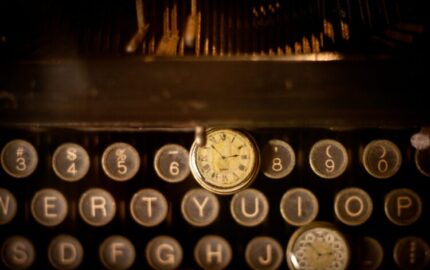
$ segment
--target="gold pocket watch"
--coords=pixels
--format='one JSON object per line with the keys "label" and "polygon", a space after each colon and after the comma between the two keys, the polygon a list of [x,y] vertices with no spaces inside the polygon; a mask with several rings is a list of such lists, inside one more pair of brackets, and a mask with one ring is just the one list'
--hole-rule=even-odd
{"label": "gold pocket watch", "polygon": [[287,262],[290,269],[299,270],[303,269],[314,270],[342,270],[347,269],[350,259],[350,248],[348,242],[341,232],[334,228],[331,224],[324,222],[316,222],[300,228],[291,236],[288,244],[286,254]]}
{"label": "gold pocket watch", "polygon": [[260,164],[259,150],[253,139],[248,135],[240,131],[229,129],[209,129],[206,134],[206,145],[200,146],[195,142],[192,146],[190,152],[190,169],[195,178],[200,185],[211,192],[223,195],[232,194],[249,186],[257,176]]}

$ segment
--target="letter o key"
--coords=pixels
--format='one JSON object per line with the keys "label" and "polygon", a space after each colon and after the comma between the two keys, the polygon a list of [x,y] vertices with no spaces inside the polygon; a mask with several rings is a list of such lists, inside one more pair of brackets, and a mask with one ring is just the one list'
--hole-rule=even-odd
{"label": "letter o key", "polygon": [[362,224],[368,220],[372,213],[373,209],[373,205],[372,200],[368,193],[361,189],[357,188],[345,188],[338,193],[335,198],[335,203],[334,207],[337,218],[345,224],[353,226]]}

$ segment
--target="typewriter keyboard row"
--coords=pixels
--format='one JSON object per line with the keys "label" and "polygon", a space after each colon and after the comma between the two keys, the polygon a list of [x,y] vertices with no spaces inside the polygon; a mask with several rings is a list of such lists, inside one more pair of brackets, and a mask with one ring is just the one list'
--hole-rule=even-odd
{"label": "typewriter keyboard row", "polygon": [[0,182],[0,228],[1,268],[20,269],[34,268],[49,269],[105,268],[110,269],[325,269],[427,269],[430,259],[428,224],[428,182],[430,178],[430,150],[415,151],[410,141],[415,129],[370,129],[334,130],[310,129],[259,129],[248,131],[221,129],[211,130],[199,145],[193,132],[177,130],[106,131],[53,129],[3,129],[0,134],[1,159]]}

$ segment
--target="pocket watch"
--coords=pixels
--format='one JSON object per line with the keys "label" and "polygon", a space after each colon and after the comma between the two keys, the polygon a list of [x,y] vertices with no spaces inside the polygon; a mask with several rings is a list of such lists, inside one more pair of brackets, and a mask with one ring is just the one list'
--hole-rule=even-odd
{"label": "pocket watch", "polygon": [[257,176],[260,165],[260,160],[258,147],[252,138],[243,132],[230,129],[209,129],[206,134],[206,144],[200,147],[195,141],[190,150],[190,168],[194,177],[201,186],[211,192],[223,195],[232,194],[249,186]]}
{"label": "pocket watch", "polygon": [[291,237],[287,247],[286,258],[290,269],[298,270],[302,269],[311,270],[342,270],[347,269],[350,259],[350,248],[346,239],[341,232],[334,228],[331,224],[323,222],[316,222],[307,226],[299,228]]}

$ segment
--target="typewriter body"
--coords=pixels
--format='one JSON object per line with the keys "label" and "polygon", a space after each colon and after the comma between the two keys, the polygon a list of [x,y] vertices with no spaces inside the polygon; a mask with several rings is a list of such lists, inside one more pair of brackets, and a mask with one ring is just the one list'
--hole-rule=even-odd
{"label": "typewriter body", "polygon": [[253,1],[202,0],[62,1],[6,1],[0,4],[0,269],[283,269],[428,269],[430,258],[429,240],[430,118],[428,83],[430,77],[429,48],[429,24],[424,1],[377,0]]}

